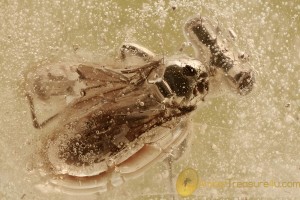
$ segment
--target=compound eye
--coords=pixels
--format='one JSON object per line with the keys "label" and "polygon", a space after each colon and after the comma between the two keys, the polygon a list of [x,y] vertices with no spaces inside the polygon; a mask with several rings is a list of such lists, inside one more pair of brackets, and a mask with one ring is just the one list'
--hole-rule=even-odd
{"label": "compound eye", "polygon": [[252,73],[250,72],[241,72],[234,76],[234,78],[238,86],[239,91],[241,95],[245,95],[249,93],[253,88],[255,80],[255,79]]}
{"label": "compound eye", "polygon": [[183,75],[188,76],[195,76],[197,73],[196,69],[189,65],[185,65],[185,67],[183,67]]}

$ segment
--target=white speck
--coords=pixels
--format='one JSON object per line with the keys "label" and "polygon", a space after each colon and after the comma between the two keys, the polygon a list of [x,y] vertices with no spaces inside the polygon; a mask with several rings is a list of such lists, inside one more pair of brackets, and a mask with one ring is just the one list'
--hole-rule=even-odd
{"label": "white speck", "polygon": [[289,124],[293,123],[295,120],[291,115],[286,115],[285,118],[285,122]]}
{"label": "white speck", "polygon": [[215,144],[212,144],[212,149],[216,151],[218,148]]}
{"label": "white speck", "polygon": [[237,37],[237,35],[230,27],[229,30],[228,29],[230,36],[233,38],[231,39],[236,39]]}

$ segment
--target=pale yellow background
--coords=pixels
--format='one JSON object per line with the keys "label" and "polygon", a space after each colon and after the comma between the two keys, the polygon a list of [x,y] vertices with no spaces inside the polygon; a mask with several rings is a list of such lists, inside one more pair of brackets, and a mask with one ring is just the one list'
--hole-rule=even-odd
{"label": "pale yellow background", "polygon": [[[72,53],[74,48],[78,48],[82,52],[93,52],[93,59],[113,55],[123,41],[140,43],[159,54],[167,56],[176,54],[184,41],[182,26],[189,17],[200,14],[209,18],[219,24],[221,28],[232,28],[237,34],[236,44],[251,56],[251,65],[256,69],[257,85],[254,91],[248,96],[241,98],[226,96],[205,103],[204,107],[196,112],[193,117],[194,127],[194,134],[189,153],[174,165],[174,177],[183,169],[189,167],[196,169],[203,180],[218,181],[230,178],[237,181],[300,181],[300,59],[300,0],[279,1],[275,0],[261,1],[248,0],[234,1],[225,0],[217,1],[205,0],[173,1],[73,0],[62,1],[56,0],[0,0],[0,7],[0,161],[0,199],[56,199],[146,199],[158,199],[167,197],[167,171],[164,165],[158,164],[140,178],[126,183],[112,192],[86,198],[66,196],[62,194],[44,194],[32,187],[39,178],[35,173],[27,173],[30,166],[28,158],[35,144],[33,142],[41,133],[33,128],[28,110],[28,106],[21,89],[22,73],[38,63],[58,60],[61,56]],[[228,188],[224,189],[212,188],[198,188],[193,198],[227,198],[242,197],[267,199],[276,197],[295,198],[300,196],[300,188]],[[185,52],[193,57],[193,49],[187,48]]]}

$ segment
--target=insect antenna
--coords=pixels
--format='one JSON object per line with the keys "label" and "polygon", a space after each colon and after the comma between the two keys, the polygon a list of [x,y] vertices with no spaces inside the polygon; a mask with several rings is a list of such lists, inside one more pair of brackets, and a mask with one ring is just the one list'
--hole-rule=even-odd
{"label": "insect antenna", "polygon": [[[248,48],[246,48],[249,53],[251,56],[252,58],[252,55],[256,55],[254,54],[253,53],[253,52],[250,45],[249,46],[249,42],[247,39],[246,46]],[[249,66],[254,73],[258,75],[259,75],[259,71],[254,68],[250,63],[249,61],[245,64],[249,65]],[[255,56],[256,58],[259,56]],[[258,58],[257,60],[259,60]]]}
{"label": "insect antenna", "polygon": [[158,35],[159,33],[159,41],[160,39],[159,46],[162,57],[162,63],[164,66],[165,62],[165,52],[164,37],[163,30],[164,26],[162,26],[161,29],[160,28]]}

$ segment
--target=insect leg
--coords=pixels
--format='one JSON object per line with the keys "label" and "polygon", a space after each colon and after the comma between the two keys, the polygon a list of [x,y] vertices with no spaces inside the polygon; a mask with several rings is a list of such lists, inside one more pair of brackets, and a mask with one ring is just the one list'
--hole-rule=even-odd
{"label": "insect leg", "polygon": [[191,124],[189,120],[184,120],[186,121],[182,122],[182,128],[181,132],[187,134],[184,140],[177,146],[173,147],[170,153],[170,155],[163,161],[166,163],[169,173],[169,189],[172,195],[173,195],[173,199],[176,199],[176,196],[174,188],[175,184],[174,185],[173,174],[173,163],[181,158],[184,154],[188,148],[191,141],[191,130],[192,132]]}
{"label": "insect leg", "polygon": [[59,115],[58,114],[58,113],[50,117],[41,123],[38,122],[37,117],[36,115],[34,106],[32,97],[27,93],[26,95],[26,99],[27,98],[29,102],[31,115],[34,128],[40,129],[41,128],[42,128]]}
{"label": "insect leg", "polygon": [[174,159],[171,156],[167,157],[164,161],[166,164],[168,169],[169,175],[168,179],[169,178],[168,182],[169,180],[169,191],[172,197],[172,199],[176,199],[175,196],[174,184],[173,179],[173,165]]}
{"label": "insect leg", "polygon": [[142,46],[132,43],[124,43],[121,47],[120,49],[121,53],[121,59],[126,59],[126,57],[129,53],[129,55],[133,55],[141,58],[145,61],[149,61],[153,60],[153,59],[156,55],[152,52],[146,48]]}
{"label": "insect leg", "polygon": [[165,165],[166,164],[169,174],[169,181],[168,179],[169,185],[169,191],[172,197],[173,200],[177,199],[176,196],[177,196],[175,192],[175,187],[173,169],[173,163],[182,157],[185,151],[188,147],[188,139],[189,137],[190,139],[189,134],[186,139],[175,149],[173,149],[171,155],[167,157],[164,161]]}

